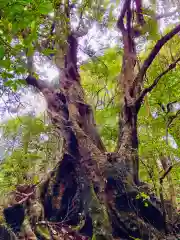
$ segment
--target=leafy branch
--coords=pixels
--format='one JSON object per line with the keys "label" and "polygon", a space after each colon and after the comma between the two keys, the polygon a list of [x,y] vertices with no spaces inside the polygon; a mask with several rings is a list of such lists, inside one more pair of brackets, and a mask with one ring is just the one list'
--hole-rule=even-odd
{"label": "leafy branch", "polygon": [[141,93],[138,99],[137,98],[137,102],[138,104],[142,102],[145,96],[155,88],[159,82],[159,81],[163,76],[176,67],[177,64],[180,60],[180,56],[178,59],[171,64],[170,63],[169,67],[158,76],[149,87],[145,88]]}
{"label": "leafy branch", "polygon": [[157,42],[153,48],[149,55],[145,60],[140,70],[134,80],[132,90],[136,85],[138,81],[143,82],[143,79],[148,69],[163,46],[179,32],[180,32],[180,24],[179,24],[168,33],[164,36],[158,41]]}

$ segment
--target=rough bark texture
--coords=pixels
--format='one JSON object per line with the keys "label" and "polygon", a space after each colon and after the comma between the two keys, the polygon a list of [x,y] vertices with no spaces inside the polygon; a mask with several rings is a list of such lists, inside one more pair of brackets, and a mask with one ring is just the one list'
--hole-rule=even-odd
{"label": "rough bark texture", "polygon": [[[16,237],[10,232],[3,233],[3,227],[0,228],[0,235],[1,239],[92,239],[166,239],[169,233],[173,239],[177,239],[176,232],[180,231],[180,225],[177,220],[172,224],[165,222],[162,205],[147,189],[148,199],[144,199],[140,192],[146,192],[147,185],[140,182],[138,175],[138,151],[137,118],[138,112],[143,99],[139,100],[141,89],[141,78],[138,83],[135,75],[136,55],[132,23],[131,0],[126,0],[117,24],[123,34],[124,51],[123,64],[119,84],[123,94],[122,105],[119,123],[120,131],[117,152],[107,153],[96,128],[92,108],[85,102],[84,93],[80,81],[77,65],[77,51],[78,41],[72,33],[67,36],[68,44],[66,48],[64,66],[61,73],[59,90],[54,89],[42,81],[30,76],[26,79],[28,85],[32,85],[42,92],[47,102],[49,115],[60,137],[64,138],[63,150],[57,165],[39,186],[18,186],[14,196],[14,203],[3,211],[6,221],[16,235]],[[136,1],[137,7],[138,21],[141,26],[144,22],[141,10],[141,1]],[[56,66],[62,67],[57,58]],[[126,26],[123,24],[126,17]],[[140,76],[143,77],[144,71]]]}

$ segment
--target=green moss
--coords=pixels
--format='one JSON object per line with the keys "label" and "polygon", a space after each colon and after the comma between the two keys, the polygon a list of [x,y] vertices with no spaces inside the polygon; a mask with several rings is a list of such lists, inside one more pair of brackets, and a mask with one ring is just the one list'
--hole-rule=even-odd
{"label": "green moss", "polygon": [[108,215],[106,208],[104,204],[100,203],[94,191],[94,189],[95,188],[91,187],[91,192],[92,200],[90,204],[90,214],[92,219],[93,225],[93,234],[94,232],[93,238],[97,240],[103,240],[107,239],[109,240],[112,238],[111,233],[111,228]]}

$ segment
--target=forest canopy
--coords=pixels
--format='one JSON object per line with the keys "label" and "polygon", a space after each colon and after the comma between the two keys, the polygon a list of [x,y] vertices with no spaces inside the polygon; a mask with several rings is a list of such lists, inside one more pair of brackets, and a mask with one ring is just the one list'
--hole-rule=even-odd
{"label": "forest canopy", "polygon": [[180,2],[176,0],[124,0],[119,1],[107,0],[79,0],[1,0],[0,8],[0,135],[0,239],[45,239],[78,239],[106,240],[117,239],[179,239],[180,227],[180,57]]}

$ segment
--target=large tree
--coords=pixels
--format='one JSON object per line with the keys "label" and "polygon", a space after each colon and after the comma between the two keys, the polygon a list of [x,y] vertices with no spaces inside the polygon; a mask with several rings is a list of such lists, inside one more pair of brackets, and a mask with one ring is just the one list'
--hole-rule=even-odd
{"label": "large tree", "polygon": [[[56,133],[56,137],[63,139],[63,149],[59,155],[57,164],[40,184],[31,186],[19,185],[12,194],[11,206],[4,209],[5,219],[19,239],[85,239],[89,237],[93,239],[165,239],[165,235],[172,234],[177,231],[177,223],[172,226],[167,222],[165,201],[162,192],[160,204],[156,198],[149,198],[140,193],[148,186],[139,180],[139,171],[138,114],[144,102],[145,97],[157,86],[162,77],[174,69],[180,60],[180,56],[173,56],[170,64],[163,69],[148,86],[145,81],[147,72],[162,49],[172,38],[180,32],[180,24],[175,25],[162,36],[157,31],[153,31],[151,25],[158,30],[158,20],[166,16],[159,15],[155,11],[156,6],[154,2],[147,9],[141,0],[127,0],[115,5],[111,2],[72,1],[38,1],[23,1],[1,2],[2,27],[4,35],[1,39],[2,44],[0,53],[2,58],[1,62],[5,67],[10,73],[15,66],[15,75],[27,73],[26,84],[32,86],[43,94],[47,103],[47,111]],[[78,61],[78,50],[79,38],[84,36],[94,21],[102,21],[101,25],[105,28],[108,23],[107,19],[112,22],[116,18],[119,35],[119,42],[122,41],[122,64],[117,82],[118,110],[119,124],[116,148],[113,152],[108,152],[98,132],[92,107],[86,101],[85,93],[81,83]],[[33,64],[33,57],[37,52],[44,54],[54,61],[60,73],[58,87],[52,86],[38,77]],[[145,44],[148,40],[153,42],[146,57],[142,57],[139,49],[143,48],[141,42]],[[164,167],[164,172],[160,180],[160,185],[173,166],[169,165]],[[4,84],[7,86],[15,86],[22,81],[9,81]],[[22,62],[26,64],[22,71]],[[16,237],[12,233],[11,237]]]}

